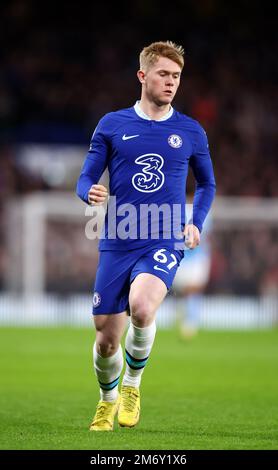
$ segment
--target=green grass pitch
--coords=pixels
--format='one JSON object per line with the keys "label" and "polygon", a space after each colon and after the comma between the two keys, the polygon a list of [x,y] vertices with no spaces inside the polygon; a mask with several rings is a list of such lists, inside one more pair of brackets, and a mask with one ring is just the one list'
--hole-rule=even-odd
{"label": "green grass pitch", "polygon": [[88,428],[98,397],[98,387],[92,368],[91,352],[94,335],[93,330],[66,328],[0,328],[0,335],[0,449],[132,449],[185,449],[278,449],[278,330],[243,332],[219,332],[201,331],[199,335],[189,342],[182,341],[176,331],[158,331],[154,348],[142,380],[142,413],[139,425],[133,429],[122,429],[116,424],[113,433],[89,433]]}

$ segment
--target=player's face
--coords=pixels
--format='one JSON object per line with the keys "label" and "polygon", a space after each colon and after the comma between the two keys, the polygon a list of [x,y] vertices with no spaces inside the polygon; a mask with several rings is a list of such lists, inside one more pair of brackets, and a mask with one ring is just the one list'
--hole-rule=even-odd
{"label": "player's face", "polygon": [[159,106],[171,103],[174,98],[180,83],[181,68],[177,63],[167,58],[160,57],[157,62],[144,73],[142,84],[143,84],[146,95],[149,101],[153,101]]}

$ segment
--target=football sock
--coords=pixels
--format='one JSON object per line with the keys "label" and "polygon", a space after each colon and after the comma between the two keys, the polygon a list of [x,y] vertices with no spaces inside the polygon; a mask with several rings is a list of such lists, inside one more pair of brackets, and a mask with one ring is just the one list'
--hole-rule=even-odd
{"label": "football sock", "polygon": [[139,388],[142,374],[152,348],[156,332],[156,326],[155,322],[144,328],[139,328],[134,326],[131,321],[126,337],[125,345],[126,353],[126,368],[123,380],[123,385],[131,386]]}
{"label": "football sock", "polygon": [[116,400],[118,396],[118,384],[120,379],[120,375],[123,367],[123,357],[121,345],[119,347],[117,352],[112,356],[105,358],[98,354],[96,347],[96,343],[94,343],[93,354],[94,369],[100,386],[100,397],[102,401],[106,401],[110,402]]}

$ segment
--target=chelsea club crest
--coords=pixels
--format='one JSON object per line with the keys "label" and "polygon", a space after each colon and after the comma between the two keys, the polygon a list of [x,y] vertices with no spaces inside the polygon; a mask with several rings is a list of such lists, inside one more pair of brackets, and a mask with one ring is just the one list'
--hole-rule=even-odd
{"label": "chelsea club crest", "polygon": [[99,306],[101,302],[101,297],[99,293],[95,291],[93,297],[93,307],[95,307],[95,308]]}
{"label": "chelsea club crest", "polygon": [[173,134],[168,137],[168,143],[171,147],[175,148],[179,148],[181,147],[183,143],[182,139],[179,135]]}

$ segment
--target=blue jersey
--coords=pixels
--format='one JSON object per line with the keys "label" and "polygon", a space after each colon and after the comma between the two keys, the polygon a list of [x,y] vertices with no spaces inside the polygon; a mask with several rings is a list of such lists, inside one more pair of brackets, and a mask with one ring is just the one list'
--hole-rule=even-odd
{"label": "blue jersey", "polygon": [[[135,106],[105,115],[100,121],[92,137],[90,148],[86,157],[77,185],[77,195],[88,204],[88,193],[91,186],[97,184],[104,170],[108,167],[110,178],[110,195],[117,197],[113,200],[115,217],[117,227],[128,219],[127,238],[114,232],[112,237],[109,225],[109,204],[105,222],[105,234],[99,245],[99,250],[127,250],[138,249],[148,245],[173,248],[177,240],[176,234],[181,232],[185,223],[186,181],[189,164],[192,168],[196,181],[196,188],[193,204],[193,222],[201,232],[204,220],[210,208],[215,192],[215,182],[206,133],[198,122],[172,108],[168,118],[157,121],[142,117]],[[152,213],[146,209],[153,207],[167,207],[158,213],[158,225],[155,234],[152,230],[144,231],[150,226]],[[171,228],[165,232],[163,217],[171,221]],[[180,208],[180,217],[176,217],[177,213],[174,208]]]}

